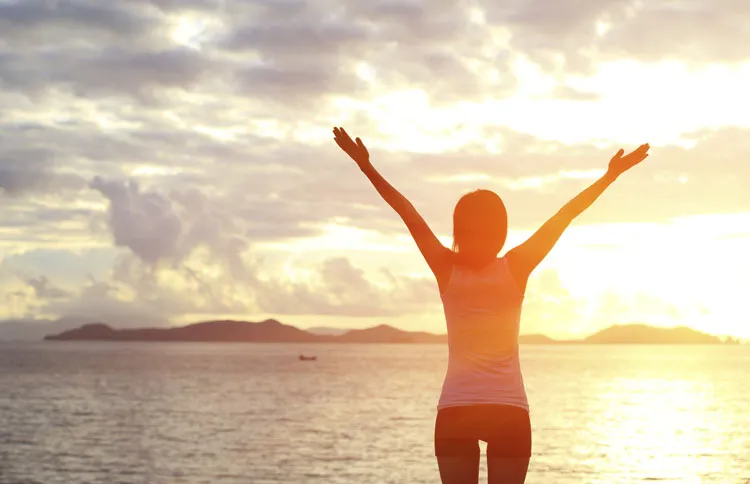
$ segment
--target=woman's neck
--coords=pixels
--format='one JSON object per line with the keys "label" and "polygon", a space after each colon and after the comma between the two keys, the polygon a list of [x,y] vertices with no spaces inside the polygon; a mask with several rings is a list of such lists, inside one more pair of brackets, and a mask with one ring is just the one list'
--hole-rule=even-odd
{"label": "woman's neck", "polygon": [[471,270],[480,270],[488,266],[496,260],[496,257],[490,257],[475,258],[463,256],[459,253],[455,259],[455,263]]}

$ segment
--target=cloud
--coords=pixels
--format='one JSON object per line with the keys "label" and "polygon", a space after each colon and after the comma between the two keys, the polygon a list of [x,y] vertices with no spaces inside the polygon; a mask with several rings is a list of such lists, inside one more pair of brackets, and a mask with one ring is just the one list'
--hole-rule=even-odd
{"label": "cloud", "polygon": [[[54,2],[34,1],[2,5],[5,22],[2,36],[18,48],[0,50],[0,83],[9,91],[31,95],[70,95],[89,98],[95,97],[128,96],[143,104],[168,103],[169,89],[209,92],[237,102],[312,109],[323,99],[334,95],[362,96],[371,92],[399,88],[422,88],[440,101],[486,95],[490,88],[495,95],[512,86],[512,77],[504,74],[499,81],[486,73],[502,71],[500,64],[508,59],[473,48],[482,42],[483,31],[460,4],[453,2],[433,2],[428,6],[402,2],[381,2],[368,6],[354,1],[343,5],[333,2],[179,2],[108,2],[64,1]],[[188,40],[179,40],[179,15],[186,15],[199,10],[201,17],[193,17]],[[363,67],[370,72],[369,77],[360,74]],[[147,8],[154,3],[159,9]]]}
{"label": "cloud", "polygon": [[28,278],[25,282],[33,288],[35,295],[37,299],[61,299],[69,297],[71,294],[70,292],[62,289],[51,284],[47,277],[43,276],[35,278]]}
{"label": "cloud", "polygon": [[741,46],[750,40],[750,34],[743,25],[750,19],[750,10],[747,3],[740,0],[722,0],[715,2],[702,2],[690,1],[662,3],[645,2],[637,8],[631,8],[612,19],[612,26],[603,39],[604,49],[609,55],[628,54],[643,61],[653,61],[669,58],[683,59],[689,62],[734,63],[748,60],[750,56]]}
{"label": "cloud", "polygon": [[263,313],[296,315],[307,314],[356,317],[392,317],[434,309],[437,298],[437,287],[433,280],[424,278],[413,278],[393,275],[390,271],[384,269],[379,281],[374,281],[363,270],[356,267],[345,257],[332,257],[323,261],[314,269],[314,273],[308,281],[303,283],[286,280],[282,278],[258,280],[254,288],[258,307]]}
{"label": "cloud", "polygon": [[[526,87],[519,83],[516,61],[523,57],[554,76],[549,96],[581,107],[598,96],[566,78],[591,72],[605,60],[631,59],[734,63],[748,57],[741,48],[750,12],[744,3],[587,1],[550,3],[541,1],[476,2],[470,7],[457,1],[283,1],[139,0],[129,1],[29,1],[0,3],[0,194],[5,205],[0,217],[3,250],[17,252],[53,246],[58,250],[103,246],[128,261],[101,260],[96,280],[110,287],[60,282],[71,297],[46,298],[59,280],[55,260],[43,259],[46,271],[33,271],[36,295],[54,315],[94,308],[103,315],[133,307],[161,318],[176,314],[267,310],[282,314],[309,311],[335,315],[387,315],[422,310],[433,295],[431,281],[368,272],[351,254],[337,254],[309,269],[312,278],[305,283],[269,273],[279,268],[262,262],[272,244],[322,235],[330,223],[366,229],[388,238],[407,235],[402,222],[381,199],[350,160],[328,139],[331,119],[340,119],[368,144],[377,168],[407,196],[441,235],[449,235],[453,205],[464,192],[482,187],[497,190],[509,206],[511,229],[534,229],[588,184],[617,149],[546,141],[464,113],[464,101],[501,100]],[[682,135],[695,147],[657,146],[647,163],[624,176],[576,223],[667,220],[681,215],[750,210],[744,154],[749,150],[747,129],[725,127]],[[431,134],[423,145],[475,131],[461,147],[434,154],[387,149],[410,123]],[[424,120],[413,114],[405,92],[424,92]],[[403,128],[382,112],[390,101],[405,119]],[[484,141],[494,142],[499,151],[491,154]]]}
{"label": "cloud", "polygon": [[[165,325],[174,313],[168,315],[143,301],[134,301],[124,298],[127,294],[126,288],[103,281],[92,281],[90,285],[85,286],[74,296],[64,300],[47,301],[40,310],[47,314],[61,314],[67,319],[73,319],[79,321],[98,321],[107,323],[115,327],[143,327],[154,324]],[[173,308],[179,311],[179,307]]]}
{"label": "cloud", "polygon": [[39,158],[40,153],[28,152],[24,153],[6,153],[0,161],[0,187],[6,195],[17,195],[30,190],[41,187],[44,183],[47,176],[47,162],[43,157]]}
{"label": "cloud", "polygon": [[629,58],[647,62],[676,59],[691,63],[735,63],[750,59],[746,51],[741,48],[748,39],[748,31],[743,27],[750,18],[750,9],[742,0],[655,2],[634,2],[627,0],[588,0],[573,2],[548,2],[544,0],[516,0],[508,2],[493,2],[485,0],[481,2],[488,23],[509,32],[509,48],[527,57],[547,71],[563,75],[567,73],[589,73],[601,62]]}
{"label": "cloud", "polygon": [[106,180],[96,177],[90,186],[101,193],[109,202],[108,223],[116,246],[127,248],[148,265],[154,265],[163,260],[177,263],[186,257],[196,248],[202,245],[218,251],[228,257],[232,251],[240,250],[245,244],[240,233],[235,230],[230,214],[224,213],[212,206],[200,191],[194,189],[174,193],[170,196],[154,191],[142,191],[136,180]]}
{"label": "cloud", "polygon": [[178,266],[151,267],[131,254],[121,254],[111,270],[100,280],[93,279],[73,290],[64,290],[52,284],[46,276],[25,279],[23,283],[34,291],[19,291],[26,319],[57,318],[84,322],[101,321],[120,327],[135,327],[188,318],[192,321],[228,315],[245,315],[272,314],[282,317],[316,314],[334,317],[396,317],[436,309],[439,301],[434,280],[395,275],[385,268],[378,274],[369,274],[344,257],[331,257],[302,268],[311,275],[304,281],[296,281],[257,260],[243,258],[241,270],[234,270],[222,262],[218,256],[199,250]]}
{"label": "cloud", "polygon": [[[477,2],[471,6],[461,2],[444,0],[424,4],[395,0],[371,2],[279,2],[151,1],[115,2],[30,0],[0,4],[0,35],[15,49],[0,48],[0,81],[7,90],[29,95],[69,95],[88,98],[126,96],[144,104],[170,105],[176,91],[211,94],[232,102],[296,113],[319,110],[327,98],[342,95],[363,98],[393,90],[422,89],[435,104],[503,97],[518,87],[513,66],[519,55],[562,77],[572,73],[589,72],[602,61],[630,58],[645,60],[681,59],[690,62],[737,62],[748,58],[740,46],[750,12],[740,1],[724,0],[721,7],[704,2],[676,2],[666,5],[615,0],[551,3],[542,1]],[[583,94],[568,90],[566,96]]]}
{"label": "cloud", "polygon": [[97,34],[101,35],[118,36],[123,39],[127,38],[136,39],[146,34],[151,26],[148,17],[128,8],[126,2],[108,2],[104,3],[92,1],[58,0],[53,1],[41,0],[26,0],[21,2],[12,1],[0,4],[0,30],[2,38],[12,38],[17,45],[23,45],[23,41],[32,42],[71,39],[70,32],[77,31],[88,35]]}
{"label": "cloud", "polygon": [[60,168],[58,162],[60,156],[49,141],[44,142],[40,136],[40,131],[47,131],[44,127],[33,124],[26,124],[11,122],[3,122],[0,115],[0,194],[16,197],[32,194],[58,193],[69,190],[75,190],[84,186],[82,178],[76,174]]}
{"label": "cloud", "polygon": [[108,182],[96,177],[91,184],[92,188],[101,192],[109,201],[109,223],[114,239],[115,245],[127,247],[136,255],[148,263],[154,263],[165,257],[179,256],[185,249],[178,247],[182,233],[182,224],[170,200],[155,193],[142,193],[137,183],[132,181],[128,183]]}
{"label": "cloud", "polygon": [[30,54],[16,53],[0,53],[0,81],[7,90],[37,95],[49,90],[57,90],[81,97],[124,95],[147,103],[160,101],[155,89],[187,88],[211,73],[212,63],[188,49],[173,48],[134,52],[116,48],[104,48],[93,50],[86,48],[62,48],[58,50]]}

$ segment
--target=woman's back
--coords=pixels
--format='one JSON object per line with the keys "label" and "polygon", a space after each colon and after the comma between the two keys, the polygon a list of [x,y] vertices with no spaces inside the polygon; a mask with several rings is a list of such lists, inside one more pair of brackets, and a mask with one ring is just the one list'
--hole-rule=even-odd
{"label": "woman's back", "polygon": [[443,303],[447,327],[449,348],[449,363],[440,398],[438,408],[479,404],[499,404],[516,406],[529,409],[519,363],[518,346],[518,336],[523,294],[513,279],[505,258],[499,258],[479,270],[459,264],[454,265],[450,278],[441,296]]}
{"label": "woman's back", "polygon": [[[605,174],[568,202],[524,242],[511,250],[501,259],[496,258],[504,246],[507,235],[507,212],[501,197],[489,190],[477,190],[463,195],[456,205],[453,216],[453,251],[444,246],[408,199],[385,180],[371,163],[369,153],[361,139],[352,140],[343,128],[334,128],[334,140],[357,164],[383,198],[401,217],[438,282],[444,307],[449,339],[449,363],[439,403],[435,426],[435,448],[441,480],[445,484],[478,483],[480,451],[478,441],[487,441],[488,479],[490,483],[520,484],[524,482],[531,454],[531,428],[526,395],[520,369],[518,346],[519,323],[525,287],[531,273],[543,260],[572,221],[594,202],[620,175],[648,157],[649,145],[645,144],[627,155],[621,150],[611,159]],[[476,270],[457,262],[460,258],[462,262],[493,260],[487,266]]]}

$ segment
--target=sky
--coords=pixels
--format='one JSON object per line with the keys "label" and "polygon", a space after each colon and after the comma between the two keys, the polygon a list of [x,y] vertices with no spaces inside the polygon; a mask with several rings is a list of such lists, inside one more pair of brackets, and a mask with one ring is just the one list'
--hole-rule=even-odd
{"label": "sky", "polygon": [[316,0],[57,0],[0,1],[0,329],[100,321],[119,327],[179,324],[218,318],[258,321],[271,317],[302,328],[317,326],[360,328],[386,323],[407,330],[445,331],[437,286],[403,224],[332,140],[331,127],[340,126],[364,140],[380,173],[411,200],[445,244],[450,246],[452,208],[463,193],[479,188],[495,189],[508,205],[510,232],[506,250],[521,242],[570,199],[601,175],[614,152],[651,143],[651,157],[619,179],[568,231],[528,282],[521,332],[564,337],[582,337],[614,323],[640,322],[666,326],[684,325],[713,334],[750,338],[750,317],[744,304],[750,291],[750,163],[750,50],[750,3],[743,0],[580,1]]}

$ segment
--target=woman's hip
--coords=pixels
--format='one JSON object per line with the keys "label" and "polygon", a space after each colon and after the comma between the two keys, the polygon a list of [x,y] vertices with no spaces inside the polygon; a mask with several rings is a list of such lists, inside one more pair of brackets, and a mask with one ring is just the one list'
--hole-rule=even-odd
{"label": "woman's hip", "polygon": [[459,455],[479,453],[478,440],[486,442],[488,455],[503,457],[529,457],[531,453],[531,429],[529,413],[524,407],[496,404],[477,404],[475,405],[453,406],[439,409],[435,420],[435,455]]}

